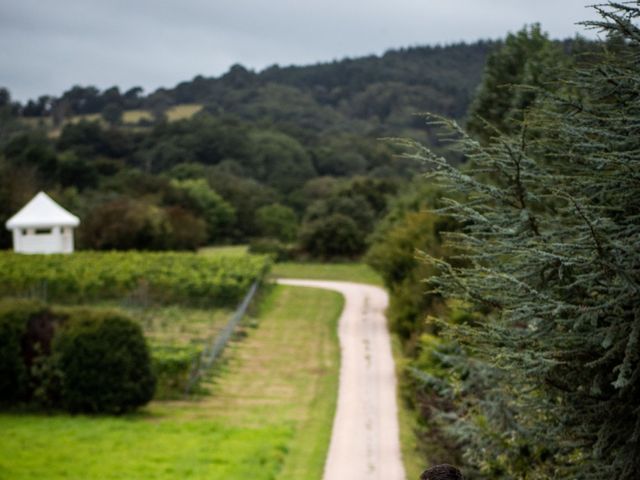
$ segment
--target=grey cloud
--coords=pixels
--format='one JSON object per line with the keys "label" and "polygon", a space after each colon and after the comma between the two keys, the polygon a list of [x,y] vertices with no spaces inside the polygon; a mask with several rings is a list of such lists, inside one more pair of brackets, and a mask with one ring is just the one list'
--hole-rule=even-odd
{"label": "grey cloud", "polygon": [[101,88],[116,84],[124,88],[141,84],[148,92],[160,86],[169,86],[198,74],[219,75],[235,62],[257,70],[272,64],[303,64],[382,52],[388,48],[502,37],[508,31],[514,31],[529,23],[539,21],[553,37],[567,37],[584,30],[575,22],[595,17],[593,11],[584,8],[590,0],[447,0],[309,0],[305,1],[283,0],[186,0],[178,1],[156,0],[58,0],[54,3],[35,0],[0,0],[0,85],[8,86],[14,97],[22,100],[42,94],[58,94],[74,84],[93,84]]}

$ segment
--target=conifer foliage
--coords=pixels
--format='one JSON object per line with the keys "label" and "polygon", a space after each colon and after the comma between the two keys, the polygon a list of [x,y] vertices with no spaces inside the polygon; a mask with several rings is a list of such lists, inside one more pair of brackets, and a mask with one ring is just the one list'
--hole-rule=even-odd
{"label": "conifer foliage", "polygon": [[468,168],[457,169],[424,147],[407,141],[408,156],[421,159],[432,167],[431,177],[462,201],[451,200],[441,212],[452,216],[463,228],[446,239],[462,260],[453,265],[434,258],[426,258],[442,271],[430,280],[435,291],[490,312],[485,320],[445,326],[460,346],[460,357],[448,360],[459,365],[456,388],[451,389],[458,402],[457,414],[447,416],[451,432],[463,448],[473,478],[527,478],[634,479],[640,471],[640,30],[640,1],[599,5],[600,20],[584,24],[608,34],[599,59],[568,74],[562,94],[540,95],[536,105],[525,116],[518,136],[497,136],[485,147],[467,135],[453,121],[439,120],[468,158]]}

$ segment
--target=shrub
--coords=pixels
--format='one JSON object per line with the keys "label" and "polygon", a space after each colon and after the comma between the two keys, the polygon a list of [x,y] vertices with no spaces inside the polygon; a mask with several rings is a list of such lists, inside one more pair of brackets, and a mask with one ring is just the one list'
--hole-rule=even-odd
{"label": "shrub", "polygon": [[294,247],[283,243],[276,239],[270,238],[260,238],[252,241],[249,245],[249,252],[256,254],[266,254],[271,256],[276,261],[286,261],[291,259],[295,256]]}
{"label": "shrub", "polygon": [[166,240],[171,231],[171,226],[168,221],[164,210],[150,203],[140,200],[123,197],[100,204],[94,208],[80,226],[78,233],[80,245],[93,249],[104,250],[114,249],[118,250],[137,249],[159,250],[166,248]]}
{"label": "shrub", "polygon": [[275,238],[283,242],[289,242],[294,241],[297,233],[298,221],[295,212],[290,208],[286,206],[278,204],[271,204],[259,208],[256,212],[256,222],[262,235],[266,237]]}
{"label": "shrub", "polygon": [[166,208],[165,211],[171,228],[170,234],[167,238],[167,246],[172,249],[177,250],[195,250],[206,243],[207,235],[207,226],[204,220],[196,217],[187,210],[181,207],[173,207]]}
{"label": "shrub", "polygon": [[300,240],[301,248],[306,252],[314,256],[325,258],[344,256],[345,257],[351,257],[362,253],[365,247],[365,240],[362,233],[354,221],[350,218],[341,214],[332,214],[325,218],[316,220],[305,224],[300,233]]}
{"label": "shrub", "polygon": [[174,195],[178,205],[182,207],[197,213],[205,222],[209,242],[219,241],[227,234],[229,229],[235,223],[235,211],[232,205],[226,201],[214,190],[209,185],[204,179],[173,180],[171,183],[175,190]]}
{"label": "shrub", "polygon": [[440,231],[443,227],[452,223],[430,212],[422,210],[401,212],[393,211],[392,215],[398,217],[393,223],[388,218],[376,232],[375,240],[368,252],[366,258],[367,263],[381,275],[391,295],[388,314],[393,331],[399,334],[401,339],[406,342],[420,335],[426,327],[424,319],[428,314],[433,315],[439,312],[442,303],[440,295],[428,294],[421,280],[437,274],[437,269],[420,261],[417,252],[424,251],[433,256],[444,257],[447,253],[441,244]]}
{"label": "shrub", "polygon": [[151,367],[150,356],[141,329],[133,320],[117,312],[102,311],[98,312],[87,309],[70,310],[67,320],[54,339],[53,354],[62,375],[61,396],[63,405],[72,412],[109,413],[121,413],[145,404],[151,400],[155,387],[155,380]]}
{"label": "shrub", "polygon": [[0,403],[12,403],[26,398],[28,394],[29,380],[29,369],[24,357],[23,346],[23,340],[27,332],[29,319],[37,315],[43,310],[42,305],[36,302],[12,300],[3,300],[0,304]]}
{"label": "shrub", "polygon": [[163,346],[154,348],[152,352],[152,359],[153,369],[157,382],[155,396],[158,399],[169,399],[176,398],[184,394],[192,370],[195,362],[198,356],[198,349],[192,346],[184,347]]}

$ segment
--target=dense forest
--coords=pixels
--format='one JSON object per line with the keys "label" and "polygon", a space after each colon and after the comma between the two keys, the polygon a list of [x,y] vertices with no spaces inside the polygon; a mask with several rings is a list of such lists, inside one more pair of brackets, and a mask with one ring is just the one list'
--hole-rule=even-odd
{"label": "dense forest", "polygon": [[[407,135],[437,146],[437,140],[430,137],[423,118],[414,113],[430,111],[462,119],[480,79],[487,52],[496,45],[490,41],[441,47],[419,47],[390,51],[383,55],[301,67],[270,67],[257,74],[237,64],[219,78],[196,77],[171,89],[160,89],[145,96],[139,87],[121,93],[117,86],[101,91],[94,87],[73,86],[58,98],[46,96],[21,104],[13,101],[5,88],[0,98],[3,121],[0,130],[0,198],[0,220],[4,221],[39,190],[44,189],[83,220],[76,239],[82,249],[194,249],[205,244],[254,241],[254,247],[284,256],[348,257],[361,254],[367,246],[367,236],[386,209],[388,199],[421,168],[414,162],[394,157],[394,147],[380,137]],[[190,113],[177,119],[170,113],[187,106]],[[0,233],[0,246],[10,246],[9,234]]]}
{"label": "dense forest", "polygon": [[[74,86],[57,98],[42,96],[19,107],[24,117],[50,117],[61,123],[67,116],[104,113],[108,117],[117,117],[117,111],[144,109],[159,117],[172,105],[202,103],[211,114],[233,114],[247,121],[269,121],[284,129],[289,128],[293,131],[310,130],[325,132],[351,132],[368,133],[376,130],[387,133],[412,127],[411,115],[417,112],[433,111],[455,118],[463,117],[479,81],[486,54],[497,42],[486,42],[430,47],[416,47],[389,51],[383,55],[337,61],[318,65],[281,67],[275,65],[260,72],[253,72],[236,63],[227,73],[217,78],[197,76],[170,89],[162,88],[145,96],[141,87],[135,87],[123,92],[114,87],[101,91],[94,87]],[[422,130],[422,124],[418,122],[417,127]]]}

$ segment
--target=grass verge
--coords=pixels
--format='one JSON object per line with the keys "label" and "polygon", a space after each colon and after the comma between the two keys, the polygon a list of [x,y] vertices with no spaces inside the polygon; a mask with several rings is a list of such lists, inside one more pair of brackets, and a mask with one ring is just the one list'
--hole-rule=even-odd
{"label": "grass verge", "polygon": [[384,286],[381,277],[372,269],[366,264],[357,262],[339,263],[286,262],[274,264],[271,271],[273,276],[284,278],[296,278],[313,279],[347,281],[370,284],[380,286]]}
{"label": "grass verge", "polygon": [[[400,388],[398,388],[397,393],[398,416],[400,440],[402,458],[406,473],[408,479],[417,479],[426,467],[418,446],[418,440],[415,434],[417,423],[416,413],[408,407],[401,394]],[[396,367],[396,376],[400,383],[406,361],[402,353],[401,348],[400,341],[396,334],[392,334],[392,351]]]}
{"label": "grass verge", "polygon": [[248,245],[227,245],[225,246],[214,246],[204,247],[198,250],[199,254],[211,256],[242,256],[248,254]]}
{"label": "grass verge", "polygon": [[0,415],[0,478],[19,480],[36,478],[59,479],[204,479],[219,480],[272,479],[320,479],[329,441],[337,394],[339,359],[336,325],[343,301],[337,293],[321,290],[275,286],[265,297],[259,312],[256,328],[247,328],[245,339],[230,345],[226,353],[226,361],[212,381],[210,394],[193,401],[155,402],[138,414],[119,417],[105,417],[4,413]]}

